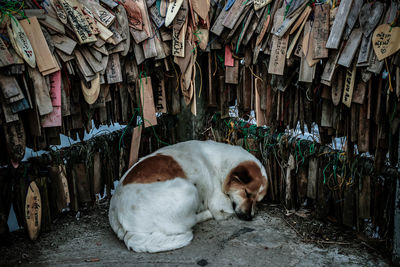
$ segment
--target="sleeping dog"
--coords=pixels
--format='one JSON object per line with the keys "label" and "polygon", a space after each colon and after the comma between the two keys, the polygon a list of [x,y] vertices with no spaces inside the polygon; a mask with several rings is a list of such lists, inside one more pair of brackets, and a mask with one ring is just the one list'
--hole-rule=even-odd
{"label": "sleeping dog", "polygon": [[241,220],[251,220],[254,215],[256,202],[261,200],[266,194],[268,186],[268,180],[264,167],[254,156],[241,147],[210,141],[188,141],[165,147],[143,158],[129,169],[123,176],[111,199],[109,213],[109,220],[112,228],[119,238],[125,242],[127,248],[139,252],[158,252],[176,249],[188,245],[193,238],[192,227],[197,223],[213,218],[217,220],[226,219],[235,213]]}

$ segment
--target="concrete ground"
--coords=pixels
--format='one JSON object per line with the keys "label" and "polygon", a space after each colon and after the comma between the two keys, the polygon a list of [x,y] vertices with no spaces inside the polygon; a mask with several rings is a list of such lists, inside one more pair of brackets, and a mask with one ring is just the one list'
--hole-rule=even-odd
{"label": "concrete ground", "polygon": [[55,222],[53,231],[42,234],[39,240],[34,243],[28,242],[24,233],[14,234],[12,244],[7,248],[1,247],[0,265],[61,266],[90,266],[94,265],[105,266],[388,266],[387,262],[376,253],[371,250],[367,251],[365,246],[338,241],[323,247],[315,243],[304,243],[296,232],[287,224],[287,220],[283,216],[278,216],[263,204],[252,222],[246,222],[234,218],[224,221],[208,221],[195,226],[194,231],[194,239],[189,246],[170,252],[151,254],[128,251],[123,242],[117,239],[108,224],[107,205],[97,209],[80,213],[76,217],[69,215]]}

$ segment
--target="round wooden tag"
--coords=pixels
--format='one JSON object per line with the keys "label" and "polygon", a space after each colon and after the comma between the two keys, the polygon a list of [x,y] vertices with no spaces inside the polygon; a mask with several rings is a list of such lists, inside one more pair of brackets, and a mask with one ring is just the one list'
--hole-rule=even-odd
{"label": "round wooden tag", "polygon": [[31,240],[36,240],[39,234],[41,226],[42,212],[42,206],[40,193],[36,184],[33,180],[29,185],[28,189],[25,202],[25,216],[28,234]]}

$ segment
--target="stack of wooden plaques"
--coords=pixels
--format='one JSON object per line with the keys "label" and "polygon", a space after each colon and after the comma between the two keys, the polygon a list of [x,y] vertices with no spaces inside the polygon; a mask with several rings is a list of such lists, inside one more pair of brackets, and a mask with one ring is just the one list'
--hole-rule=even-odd
{"label": "stack of wooden plaques", "polygon": [[[59,133],[74,137],[92,129],[92,119],[96,126],[115,122],[128,123],[134,114],[142,116],[145,127],[157,125],[156,112],[177,115],[180,111],[180,98],[197,115],[196,97],[207,95],[211,112],[219,111],[223,117],[229,116],[229,106],[236,105],[240,116],[247,117],[254,109],[258,125],[268,125],[275,129],[296,128],[298,123],[302,130],[318,125],[322,143],[330,143],[333,136],[347,136],[347,152],[368,152],[375,154],[379,167],[384,164],[386,152],[390,152],[392,163],[397,161],[394,150],[399,142],[400,108],[400,48],[399,5],[396,1],[365,3],[361,0],[321,1],[295,0],[235,0],[231,1],[219,0],[60,0],[40,1],[28,0],[23,2],[20,10],[6,15],[0,26],[0,48],[1,126],[5,140],[17,140],[22,150],[26,144],[36,150],[59,144]],[[17,162],[23,156],[10,145],[8,158],[1,160]]]}

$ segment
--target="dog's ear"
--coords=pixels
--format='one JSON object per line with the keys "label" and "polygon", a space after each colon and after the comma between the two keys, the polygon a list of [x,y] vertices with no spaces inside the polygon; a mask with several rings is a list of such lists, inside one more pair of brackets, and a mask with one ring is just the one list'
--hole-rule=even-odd
{"label": "dog's ear", "polygon": [[262,183],[259,189],[257,196],[257,202],[260,202],[265,196],[268,190],[269,182],[268,177],[263,176],[262,179],[263,182]]}

